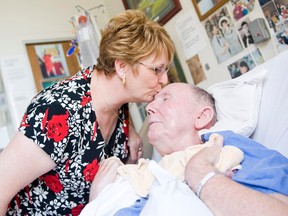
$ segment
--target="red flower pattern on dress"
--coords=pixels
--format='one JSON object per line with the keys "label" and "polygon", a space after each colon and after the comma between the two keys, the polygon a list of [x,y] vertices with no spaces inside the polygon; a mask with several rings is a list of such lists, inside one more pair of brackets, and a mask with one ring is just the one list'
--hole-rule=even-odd
{"label": "red flower pattern on dress", "polygon": [[47,123],[47,121],[49,109],[48,108],[45,112],[42,122],[42,131],[46,130],[45,129],[45,127]]}
{"label": "red flower pattern on dress", "polygon": [[92,140],[93,141],[97,134],[97,130],[98,124],[97,119],[93,124],[93,133],[91,141]]}
{"label": "red flower pattern on dress", "polygon": [[83,204],[80,204],[78,205],[72,209],[71,213],[73,216],[77,216],[80,215],[81,211],[83,210],[84,206]]}
{"label": "red flower pattern on dress", "polygon": [[68,176],[68,174],[69,170],[70,160],[68,159],[65,164],[65,171]]}
{"label": "red flower pattern on dress", "polygon": [[30,126],[30,125],[26,123],[27,119],[27,114],[24,114],[23,118],[22,116],[21,125],[19,126],[24,127]]}
{"label": "red flower pattern on dress", "polygon": [[59,178],[58,174],[54,175],[47,175],[44,177],[44,181],[45,183],[53,192],[58,193],[63,189],[63,186],[60,181]]}
{"label": "red flower pattern on dress", "polygon": [[69,127],[68,127],[67,123],[68,115],[69,117],[68,110],[65,115],[53,115],[51,119],[47,122],[47,137],[51,139],[54,139],[55,142],[58,142],[62,140],[67,136]]}
{"label": "red flower pattern on dress", "polygon": [[90,92],[87,92],[86,95],[82,96],[81,104],[82,108],[84,106],[92,100]]}
{"label": "red flower pattern on dress", "polygon": [[123,122],[123,127],[124,133],[128,138],[129,132],[129,120],[127,119],[126,118]]}
{"label": "red flower pattern on dress", "polygon": [[87,77],[90,73],[91,72],[87,69],[86,69],[83,74],[84,75],[82,75],[85,80],[87,80]]}
{"label": "red flower pattern on dress", "polygon": [[93,163],[88,164],[84,170],[83,172],[85,180],[87,181],[85,182],[91,182],[94,178],[97,172],[98,172],[99,166],[97,159],[96,159],[91,162]]}

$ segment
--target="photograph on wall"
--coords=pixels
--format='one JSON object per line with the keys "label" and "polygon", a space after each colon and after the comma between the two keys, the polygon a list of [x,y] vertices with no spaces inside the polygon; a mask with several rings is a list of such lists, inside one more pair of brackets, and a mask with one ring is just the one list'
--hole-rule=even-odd
{"label": "photograph on wall", "polygon": [[288,20],[288,8],[287,0],[259,0],[259,2],[270,28],[274,30],[275,33],[276,31],[276,25],[285,21],[286,20]]}
{"label": "photograph on wall", "polygon": [[236,24],[237,26],[238,31],[240,36],[242,40],[242,42],[245,48],[250,44],[254,44],[254,41],[248,26],[250,22],[250,19],[248,18],[246,18],[242,20]]}
{"label": "photograph on wall", "polygon": [[143,11],[147,17],[163,25],[182,9],[181,5],[179,0],[127,0],[122,0],[122,1],[124,5],[125,9],[135,9]]}
{"label": "photograph on wall", "polygon": [[196,55],[186,61],[187,64],[193,80],[194,84],[196,85],[201,82],[207,79],[201,63],[198,55]]}
{"label": "photograph on wall", "polygon": [[170,68],[167,74],[168,76],[168,83],[182,82],[187,83],[186,77],[185,76],[184,71],[179,60],[177,53],[175,53],[174,56],[173,60],[170,66]]}
{"label": "photograph on wall", "polygon": [[211,43],[212,48],[219,64],[225,61],[243,50],[243,48],[237,31],[228,12],[227,7],[223,7],[218,10],[205,21],[204,26]]}
{"label": "photograph on wall", "polygon": [[206,19],[206,18],[212,14],[219,8],[228,2],[230,0],[192,0],[193,4],[198,15],[200,21],[202,21]]}
{"label": "photograph on wall", "polygon": [[280,23],[279,22],[276,26],[276,30],[277,46],[278,50],[281,51],[288,49],[288,20],[285,21]]}
{"label": "photograph on wall", "polygon": [[243,17],[244,17],[252,11],[253,11],[255,2],[255,0],[231,0],[233,15],[234,19],[237,21]]}
{"label": "photograph on wall", "polygon": [[[49,83],[62,80],[73,75],[78,72],[81,68],[78,59],[77,55],[73,55],[67,56],[66,54],[71,46],[71,40],[59,41],[55,41],[47,40],[47,42],[41,42],[29,43],[25,44],[26,48],[36,87],[38,93],[46,86],[47,87]],[[46,65],[44,64],[46,60]]]}
{"label": "photograph on wall", "polygon": [[36,45],[34,46],[37,56],[42,75],[44,79],[49,78],[53,78],[64,77],[69,76],[69,73],[67,65],[65,58],[65,55],[61,44],[48,44],[46,45]]}
{"label": "photograph on wall", "polygon": [[265,62],[262,55],[259,49],[256,49],[256,50],[252,52],[252,57],[250,54],[246,55],[229,65],[228,64],[228,68],[231,78],[233,79],[242,75],[248,72],[257,66]]}
{"label": "photograph on wall", "polygon": [[55,80],[49,80],[51,81],[47,80],[49,81],[43,81],[42,84],[42,88],[45,89],[57,82],[61,80],[53,79]]}

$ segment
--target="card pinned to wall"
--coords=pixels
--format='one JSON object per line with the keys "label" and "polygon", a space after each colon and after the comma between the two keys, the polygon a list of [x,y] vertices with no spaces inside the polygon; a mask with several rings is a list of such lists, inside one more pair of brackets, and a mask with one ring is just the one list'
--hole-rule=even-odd
{"label": "card pinned to wall", "polygon": [[177,35],[180,39],[181,44],[184,50],[184,55],[185,53],[186,60],[189,59],[197,54],[203,49],[205,48],[207,44],[206,44],[204,39],[201,35],[201,31],[198,26],[199,26],[193,18],[192,16],[188,15],[182,17],[175,22]]}
{"label": "card pinned to wall", "polygon": [[32,98],[36,93],[36,91],[33,78],[31,73],[29,72],[27,60],[24,56],[20,55],[21,56],[6,56],[1,58],[0,62],[2,79],[4,84],[7,101],[11,115],[13,128],[17,129],[19,125],[18,125],[26,109]]}

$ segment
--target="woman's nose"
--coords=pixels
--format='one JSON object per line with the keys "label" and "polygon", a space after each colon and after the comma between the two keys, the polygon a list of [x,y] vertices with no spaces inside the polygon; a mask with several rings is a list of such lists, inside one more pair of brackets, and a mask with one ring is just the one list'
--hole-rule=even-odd
{"label": "woman's nose", "polygon": [[159,83],[162,85],[166,85],[168,82],[168,73],[167,72],[160,75],[162,76],[159,76]]}

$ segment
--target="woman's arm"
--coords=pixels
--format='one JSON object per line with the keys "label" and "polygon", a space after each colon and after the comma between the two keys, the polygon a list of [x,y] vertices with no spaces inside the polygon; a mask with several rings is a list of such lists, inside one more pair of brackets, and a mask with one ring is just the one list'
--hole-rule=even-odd
{"label": "woman's arm", "polygon": [[54,168],[56,165],[50,157],[39,147],[31,140],[29,139],[21,133],[17,132],[13,138],[0,154],[0,216],[5,215],[9,203],[16,193],[30,183],[36,178]]}
{"label": "woman's arm", "polygon": [[132,125],[129,125],[129,144],[128,142],[129,148],[129,154],[130,152],[128,163],[133,164],[137,163],[138,159],[142,157],[143,153],[143,142],[139,134],[137,133]]}

